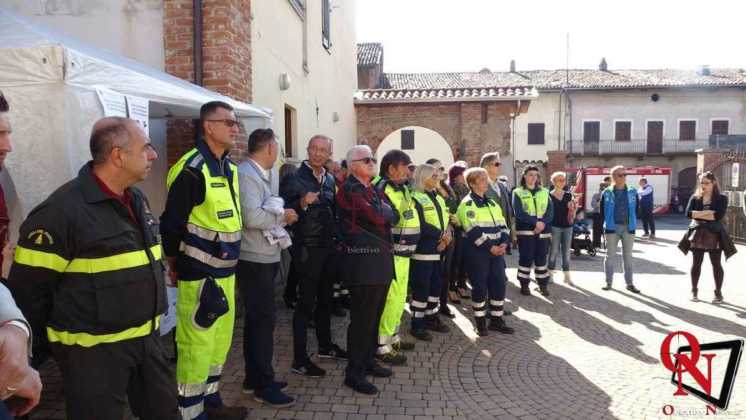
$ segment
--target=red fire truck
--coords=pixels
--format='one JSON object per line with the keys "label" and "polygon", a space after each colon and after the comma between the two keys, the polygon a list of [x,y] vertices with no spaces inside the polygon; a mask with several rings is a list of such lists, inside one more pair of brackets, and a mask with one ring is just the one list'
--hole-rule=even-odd
{"label": "red fire truck", "polygon": [[[627,184],[639,189],[639,181],[644,176],[654,189],[654,214],[663,214],[669,211],[671,192],[671,168],[649,167],[626,167],[627,179]],[[582,203],[586,212],[592,210],[591,201],[593,196],[598,190],[603,178],[610,175],[610,168],[590,167],[588,168],[571,168],[566,171],[570,174],[576,173],[575,185],[573,189],[573,194],[575,194],[578,203]]]}

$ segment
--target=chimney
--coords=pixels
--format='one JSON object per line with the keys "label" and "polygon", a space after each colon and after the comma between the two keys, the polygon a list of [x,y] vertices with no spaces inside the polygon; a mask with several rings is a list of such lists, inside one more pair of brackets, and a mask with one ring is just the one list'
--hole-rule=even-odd
{"label": "chimney", "polygon": [[510,63],[510,71],[511,73],[515,73],[516,71],[516,67],[515,60],[511,60]]}
{"label": "chimney", "polygon": [[599,65],[599,69],[600,71],[607,72],[608,70],[608,65],[606,60],[605,57],[603,57]]}
{"label": "chimney", "polygon": [[702,76],[710,76],[711,74],[710,68],[709,65],[703,65],[698,69],[697,73]]}

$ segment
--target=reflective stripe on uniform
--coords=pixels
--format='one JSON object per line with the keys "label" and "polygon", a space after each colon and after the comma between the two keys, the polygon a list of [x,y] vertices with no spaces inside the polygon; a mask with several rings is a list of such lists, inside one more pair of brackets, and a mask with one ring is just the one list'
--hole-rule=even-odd
{"label": "reflective stripe on uniform", "polygon": [[144,336],[150,334],[153,329],[158,329],[160,322],[160,315],[139,326],[130,328],[116,333],[96,335],[82,332],[76,333],[72,333],[64,331],[57,331],[51,327],[47,327],[47,335],[50,342],[58,342],[65,345],[78,345],[84,347],[90,347],[100,344],[117,342]]}
{"label": "reflective stripe on uniform", "polygon": [[177,385],[178,396],[183,397],[191,397],[200,395],[204,393],[206,385],[203,381],[202,383],[185,384],[181,384],[181,383]]}
{"label": "reflective stripe on uniform", "polygon": [[394,227],[390,229],[390,230],[393,235],[417,235],[421,234],[420,227],[404,227],[402,228]]}
{"label": "reflective stripe on uniform", "polygon": [[412,260],[425,261],[439,261],[441,258],[440,254],[414,254],[410,257]]}
{"label": "reflective stripe on uniform", "polygon": [[507,227],[506,225],[502,224],[497,224],[491,221],[487,221],[483,222],[479,221],[470,221],[469,225],[465,230],[465,232],[468,232],[475,227],[492,228],[497,228],[501,230]]}
{"label": "reflective stripe on uniform", "polygon": [[217,380],[215,381],[207,384],[205,390],[205,395],[208,395],[213,394],[219,391],[219,381]]}
{"label": "reflective stripe on uniform", "polygon": [[496,240],[499,238],[498,234],[494,233],[482,233],[482,234],[479,238],[474,241],[475,245],[480,246],[485,242],[488,240]]}
{"label": "reflective stripe on uniform", "polygon": [[393,244],[393,251],[396,252],[414,252],[416,249],[416,245],[412,245],[396,244],[397,243]]}
{"label": "reflective stripe on uniform", "polygon": [[524,230],[519,230],[515,232],[517,233],[516,234],[520,236],[534,236],[536,232],[532,231]]}
{"label": "reflective stripe on uniform", "polygon": [[183,241],[180,246],[180,250],[185,255],[212,267],[217,268],[230,268],[236,266],[238,262],[238,259],[224,260],[211,255],[195,247],[185,244]]}
{"label": "reflective stripe on uniform", "polygon": [[553,237],[551,233],[541,233],[539,236],[540,239],[545,239]]}
{"label": "reflective stripe on uniform", "polygon": [[[101,258],[76,258],[71,261],[65,270],[68,273],[87,273],[91,274],[132,268],[150,264],[150,260],[146,251],[142,250],[128,252]],[[162,253],[161,244],[151,246],[150,251],[156,261],[161,259]]]}
{"label": "reflective stripe on uniform", "polygon": [[215,231],[202,227],[196,225],[191,223],[187,223],[187,231],[192,234],[200,238],[205,240],[214,241],[218,240],[222,242],[235,242],[241,240],[241,232],[219,232]]}
{"label": "reflective stripe on uniform", "polygon": [[489,303],[493,306],[502,306],[504,302],[505,301],[498,300],[494,300],[490,299]]}
{"label": "reflective stripe on uniform", "polygon": [[38,268],[43,268],[58,272],[64,272],[70,261],[56,254],[29,249],[18,245],[15,249],[14,262],[20,264]]}
{"label": "reflective stripe on uniform", "polygon": [[410,305],[414,308],[423,308],[423,309],[427,307],[427,302],[423,302],[415,300],[410,301]]}

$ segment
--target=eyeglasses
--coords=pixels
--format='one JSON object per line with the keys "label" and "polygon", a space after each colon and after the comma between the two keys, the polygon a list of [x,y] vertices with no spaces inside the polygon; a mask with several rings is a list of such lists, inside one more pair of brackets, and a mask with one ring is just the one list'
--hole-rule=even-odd
{"label": "eyeglasses", "polygon": [[370,164],[373,163],[373,164],[377,163],[377,159],[372,157],[364,157],[364,158],[353,160],[351,161],[354,162],[362,162],[366,164]]}
{"label": "eyeglasses", "polygon": [[227,126],[227,127],[231,128],[235,126],[239,126],[240,122],[236,120],[230,119],[214,119],[212,120],[207,120],[205,121],[212,122],[221,122]]}
{"label": "eyeglasses", "polygon": [[496,167],[500,167],[501,166],[501,162],[495,162],[492,164]]}

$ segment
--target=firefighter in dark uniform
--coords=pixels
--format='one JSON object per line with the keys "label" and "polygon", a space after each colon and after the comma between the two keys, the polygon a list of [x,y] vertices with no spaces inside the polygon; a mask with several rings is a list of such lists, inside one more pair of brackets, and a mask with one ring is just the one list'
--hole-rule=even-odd
{"label": "firefighter in dark uniform", "polygon": [[[476,326],[476,331],[479,336],[488,336],[488,329],[511,335],[515,331],[506,325],[503,319],[506,288],[506,264],[504,258],[509,242],[510,234],[500,207],[485,195],[489,187],[487,170],[481,168],[472,168],[466,171],[466,181],[471,191],[462,201],[456,213],[465,235],[464,244],[464,262],[473,288],[472,295],[472,304]],[[488,328],[486,314],[489,306],[490,323]],[[486,301],[489,297],[489,305]]]}
{"label": "firefighter in dark uniform", "polygon": [[142,419],[178,419],[176,384],[173,371],[167,360],[158,334],[159,317],[166,309],[163,262],[158,226],[149,208],[146,197],[132,185],[145,179],[157,155],[145,134],[133,120],[113,117],[101,120],[94,125],[90,143],[93,161],[84,165],[76,178],[59,188],[30,213],[22,225],[8,284],[34,331],[34,351],[37,359],[51,349],[62,373],[67,417],[78,420],[122,419],[128,399],[135,415]]}
{"label": "firefighter in dark uniform", "polygon": [[434,165],[427,164],[416,167],[413,176],[413,197],[416,210],[420,220],[420,237],[415,251],[411,258],[409,275],[412,298],[410,305],[412,312],[411,329],[410,334],[416,338],[425,341],[431,341],[432,337],[427,330],[443,333],[449,332],[449,328],[441,322],[438,314],[440,305],[440,296],[442,288],[443,274],[441,267],[441,254],[453,238],[449,226],[450,215],[444,199],[436,190],[440,180],[440,175]]}
{"label": "firefighter in dark uniform", "polygon": [[513,207],[516,218],[516,231],[518,240],[519,256],[518,278],[521,288],[521,295],[531,295],[529,287],[531,271],[533,267],[540,293],[545,296],[549,296],[548,285],[549,281],[548,264],[549,242],[551,238],[551,222],[553,218],[553,208],[548,189],[542,187],[537,166],[527,166],[523,171],[520,185],[513,191]]}

